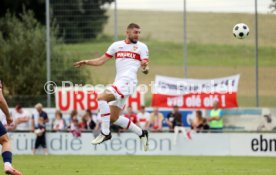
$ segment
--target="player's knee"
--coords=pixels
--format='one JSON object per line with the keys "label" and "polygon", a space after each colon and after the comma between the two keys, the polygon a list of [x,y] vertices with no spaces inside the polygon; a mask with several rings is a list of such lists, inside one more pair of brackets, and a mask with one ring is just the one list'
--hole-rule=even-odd
{"label": "player's knee", "polygon": [[113,94],[109,93],[109,91],[105,91],[104,93],[98,95],[97,100],[100,101],[104,101],[109,102],[113,100],[115,100],[115,98]]}
{"label": "player's knee", "polygon": [[113,123],[116,121],[113,117],[110,117],[110,122]]}
{"label": "player's knee", "polygon": [[0,144],[3,145],[4,143],[8,143],[9,141],[9,139],[6,133],[5,135],[1,136],[0,139]]}
{"label": "player's knee", "polygon": [[111,115],[110,118],[111,123],[113,123],[118,120],[119,116],[117,115]]}
{"label": "player's knee", "polygon": [[107,101],[107,100],[103,95],[99,95],[97,99],[99,101]]}

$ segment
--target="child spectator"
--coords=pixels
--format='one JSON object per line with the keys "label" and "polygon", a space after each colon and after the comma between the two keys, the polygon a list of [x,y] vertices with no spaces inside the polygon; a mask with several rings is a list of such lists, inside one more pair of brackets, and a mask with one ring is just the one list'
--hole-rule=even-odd
{"label": "child spectator", "polygon": [[69,130],[72,134],[74,137],[80,137],[81,135],[81,128],[79,126],[79,122],[77,118],[73,118],[73,119],[70,124],[69,129]]}
{"label": "child spectator", "polygon": [[34,133],[36,134],[35,147],[33,151],[33,154],[35,154],[36,150],[41,146],[43,148],[45,156],[46,155],[48,155],[48,152],[46,144],[46,132],[45,121],[43,117],[39,117],[38,119],[38,123],[35,127]]}
{"label": "child spectator", "polygon": [[61,131],[65,129],[65,121],[62,117],[64,116],[62,114],[58,109],[55,114],[55,118],[53,122],[52,127],[53,131]]}

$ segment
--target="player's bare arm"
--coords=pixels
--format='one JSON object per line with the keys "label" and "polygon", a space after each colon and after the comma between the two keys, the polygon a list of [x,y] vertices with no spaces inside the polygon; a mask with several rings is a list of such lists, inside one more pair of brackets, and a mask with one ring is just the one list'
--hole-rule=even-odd
{"label": "player's bare arm", "polygon": [[82,60],[74,63],[74,67],[78,68],[84,65],[96,66],[100,66],[104,64],[104,63],[110,59],[110,57],[107,57],[105,54],[100,57],[94,59],[86,60]]}
{"label": "player's bare arm", "polygon": [[2,92],[3,86],[2,88],[1,80],[0,82],[0,109],[2,110],[6,117],[7,123],[8,125],[12,123],[13,121],[11,116],[10,115],[8,108],[8,106]]}
{"label": "player's bare arm", "polygon": [[141,61],[141,65],[142,71],[144,74],[148,74],[149,72],[149,70],[148,61]]}
{"label": "player's bare arm", "polygon": [[220,120],[220,117],[214,117],[206,119],[210,122],[210,121],[219,120]]}

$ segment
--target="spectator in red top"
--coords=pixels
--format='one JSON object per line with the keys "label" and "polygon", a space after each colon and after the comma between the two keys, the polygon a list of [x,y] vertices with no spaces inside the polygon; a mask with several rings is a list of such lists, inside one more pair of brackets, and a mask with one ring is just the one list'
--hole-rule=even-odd
{"label": "spectator in red top", "polygon": [[137,117],[136,113],[134,113],[131,106],[130,105],[127,109],[127,113],[123,115],[125,116],[125,117],[129,119],[135,124],[137,124]]}

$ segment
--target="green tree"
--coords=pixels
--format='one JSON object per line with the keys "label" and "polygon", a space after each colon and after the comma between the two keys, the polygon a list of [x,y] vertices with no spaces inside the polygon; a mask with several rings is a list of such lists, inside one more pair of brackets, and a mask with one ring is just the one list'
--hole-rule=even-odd
{"label": "green tree", "polygon": [[[58,36],[63,38],[64,42],[79,42],[94,39],[102,30],[104,25],[107,21],[106,10],[102,6],[106,4],[109,4],[115,0],[66,0],[68,1],[60,0],[50,0],[51,10],[51,20],[56,22],[55,23],[58,27]],[[4,15],[8,10],[12,13],[18,15],[23,12],[23,6],[28,10],[34,11],[34,16],[41,24],[45,25],[45,0],[18,0],[14,1],[8,0],[0,0],[0,17]]]}
{"label": "green tree", "polygon": [[276,0],[272,0],[272,4],[271,2],[270,7],[272,9],[272,13],[276,12]]}
{"label": "green tree", "polygon": [[24,9],[31,10],[34,12],[34,16],[41,24],[45,24],[45,0],[14,0],[16,1],[10,0],[1,0],[0,3],[0,17],[3,17],[8,11],[13,14],[15,14],[18,18],[22,12],[23,14]]}
{"label": "green tree", "polygon": [[[44,91],[44,85],[46,82],[46,66],[45,29],[34,17],[34,13],[30,11],[24,12],[17,17],[9,12],[4,16],[6,17],[0,19],[0,80],[4,81],[6,89],[5,94],[13,98],[10,99],[11,105],[14,105],[16,100],[24,101],[24,106],[28,106],[32,105],[36,102],[35,98],[40,96],[45,100],[39,102],[45,103],[46,94]],[[78,83],[82,83],[80,80],[86,81],[81,71],[75,71],[72,67],[73,60],[64,59],[63,53],[54,49],[51,57],[52,59],[52,80],[60,84],[62,80],[72,81]],[[52,42],[56,42],[53,36],[52,38]],[[28,98],[24,100],[25,97]]]}
{"label": "green tree", "polygon": [[63,37],[66,43],[70,42],[70,43],[83,41],[92,39],[96,37],[102,30],[104,25],[108,19],[105,13],[106,10],[102,7],[104,4],[113,2],[115,0],[69,0],[65,2],[57,1],[51,1],[52,11],[52,15],[56,22],[58,26],[59,30],[58,34]]}
{"label": "green tree", "polygon": [[8,88],[8,94],[10,95],[23,94],[21,95],[30,94],[37,95],[42,94],[41,83],[45,81],[45,59],[45,34],[43,27],[33,18],[33,14],[29,12],[24,13],[18,18],[14,15],[8,12],[5,17],[0,19],[0,73],[1,79],[5,81],[5,84]]}

